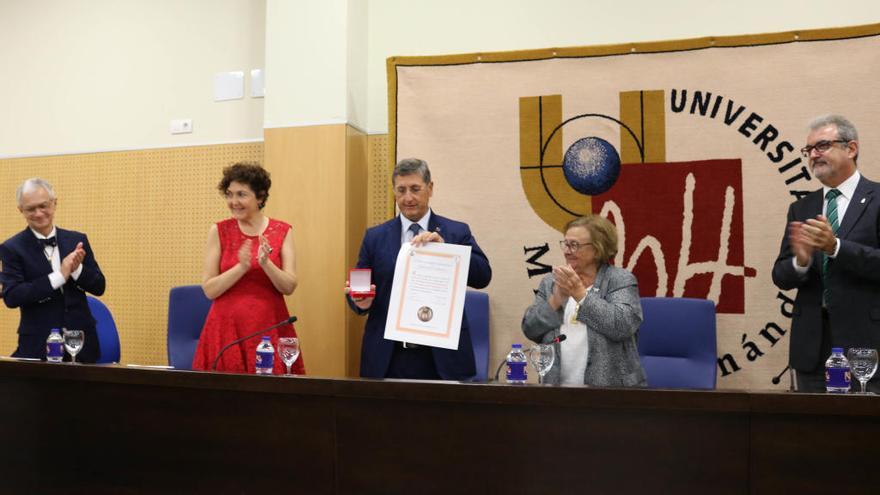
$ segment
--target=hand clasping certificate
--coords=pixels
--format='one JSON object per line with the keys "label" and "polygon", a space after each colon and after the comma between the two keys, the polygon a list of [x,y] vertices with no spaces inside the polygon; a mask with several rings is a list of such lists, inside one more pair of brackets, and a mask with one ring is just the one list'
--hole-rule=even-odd
{"label": "hand clasping certificate", "polygon": [[465,299],[471,252],[471,246],[442,243],[431,243],[415,248],[409,243],[404,243],[397,257],[384,337],[392,340],[457,350],[458,346]]}

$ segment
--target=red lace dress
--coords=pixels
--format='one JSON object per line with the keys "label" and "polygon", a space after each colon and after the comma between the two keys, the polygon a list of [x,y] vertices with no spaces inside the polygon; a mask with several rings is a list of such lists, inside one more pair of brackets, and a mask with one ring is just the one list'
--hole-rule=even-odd
{"label": "red lace dress", "polygon": [[[220,272],[224,272],[238,263],[238,250],[246,238],[252,241],[252,256],[250,270],[230,288],[214,300],[205,322],[194,357],[193,370],[210,370],[221,348],[236,339],[270,326],[288,318],[289,314],[282,294],[278,292],[257,262],[259,240],[258,236],[248,236],[242,233],[235,219],[227,219],[217,224],[221,249]],[[256,348],[262,338],[254,337],[226,350],[217,366],[217,371],[248,373],[254,373]],[[280,267],[282,243],[291,226],[284,222],[271,219],[263,234],[267,239],[272,249],[270,261]],[[283,374],[286,369],[277,354],[277,337],[282,336],[297,336],[292,325],[285,325],[268,333],[276,350],[273,374]],[[294,374],[306,374],[301,354],[291,368]]]}

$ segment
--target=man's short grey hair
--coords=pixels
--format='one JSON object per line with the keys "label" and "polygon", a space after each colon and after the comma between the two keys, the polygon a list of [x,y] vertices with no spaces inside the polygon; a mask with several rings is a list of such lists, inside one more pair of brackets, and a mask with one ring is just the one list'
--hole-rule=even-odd
{"label": "man's short grey hair", "polygon": [[846,118],[840,115],[831,114],[829,115],[825,115],[815,118],[810,124],[809,128],[812,131],[831,125],[835,125],[838,131],[838,138],[847,141],[858,141],[858,133],[856,127]]}
{"label": "man's short grey hair", "polygon": [[21,198],[23,194],[32,192],[40,188],[44,189],[47,192],[50,199],[55,199],[54,189],[50,183],[44,179],[34,177],[36,178],[30,178],[24,181],[16,190],[16,199],[18,204],[21,205]]}
{"label": "man's short grey hair", "polygon": [[398,176],[402,176],[414,174],[420,174],[425,184],[431,184],[431,174],[426,161],[416,158],[406,158],[397,162],[392,175],[392,185]]}

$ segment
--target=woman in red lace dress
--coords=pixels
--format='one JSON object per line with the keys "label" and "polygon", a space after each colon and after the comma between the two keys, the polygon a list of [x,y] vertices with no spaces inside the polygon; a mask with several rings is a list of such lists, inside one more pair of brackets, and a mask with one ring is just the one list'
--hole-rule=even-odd
{"label": "woman in red lace dress", "polygon": [[[290,225],[262,214],[271,184],[269,173],[258,164],[238,163],[224,169],[218,188],[225,198],[232,217],[213,225],[209,230],[202,287],[205,293],[213,302],[202,331],[193,362],[193,370],[210,370],[220,350],[234,340],[287,319],[289,315],[283,296],[292,294],[297,286],[294,245]],[[261,338],[254,337],[226,350],[217,365],[217,371],[251,373],[255,371],[256,348]],[[276,348],[278,336],[297,336],[292,325],[284,325],[269,333]],[[305,374],[303,358],[301,354],[291,369],[295,374]],[[276,356],[273,374],[284,374],[284,365]]]}

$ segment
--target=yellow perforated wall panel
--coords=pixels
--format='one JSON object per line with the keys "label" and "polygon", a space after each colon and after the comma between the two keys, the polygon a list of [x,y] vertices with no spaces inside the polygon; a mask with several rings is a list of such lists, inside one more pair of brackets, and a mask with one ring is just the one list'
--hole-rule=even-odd
{"label": "yellow perforated wall panel", "polygon": [[368,208],[368,226],[375,226],[388,220],[395,214],[393,197],[390,186],[391,174],[393,170],[389,160],[389,140],[388,135],[369,135],[368,140],[368,190],[367,194]]}
{"label": "yellow perforated wall panel", "polygon": [[[24,228],[26,224],[16,206],[15,189],[26,178],[38,176],[51,181],[59,198],[55,221],[59,227],[86,232],[107,281],[107,291],[102,298],[113,314],[119,329],[123,363],[166,364],[166,345],[168,292],[172,286],[200,283],[206,234],[211,224],[226,217],[228,212],[216,188],[223,167],[240,160],[263,161],[263,142],[177,148],[0,160],[0,237],[6,239]],[[3,307],[0,311],[0,354],[8,356],[15,348],[19,311]]]}

